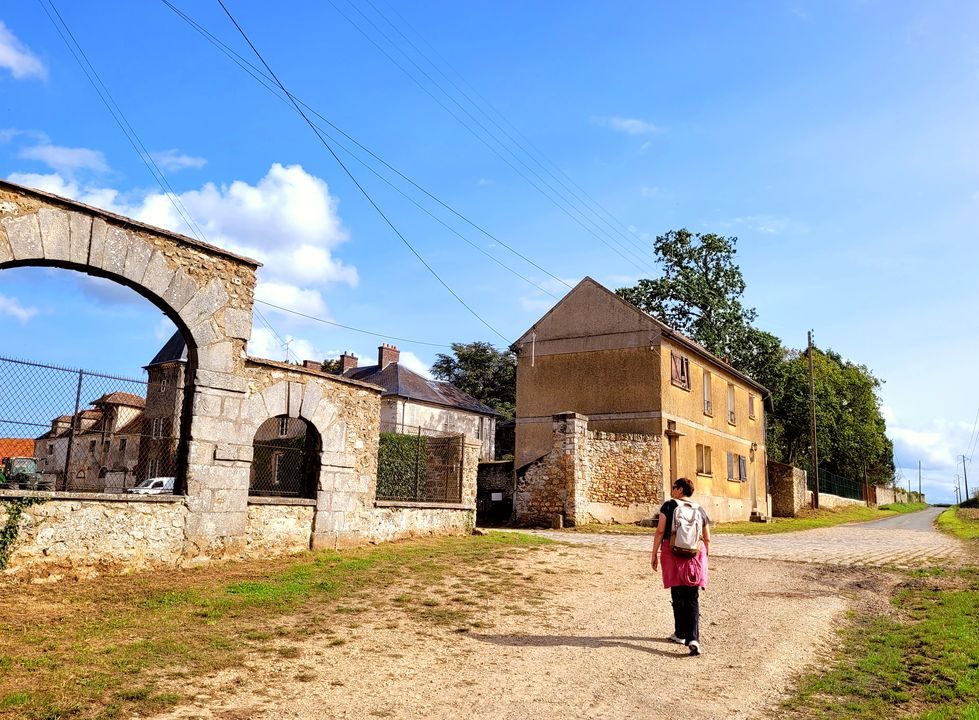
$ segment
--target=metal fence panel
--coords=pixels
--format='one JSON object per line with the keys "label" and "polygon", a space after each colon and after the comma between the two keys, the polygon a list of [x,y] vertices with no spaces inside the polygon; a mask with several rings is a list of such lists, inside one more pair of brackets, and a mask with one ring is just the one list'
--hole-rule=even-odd
{"label": "metal fence panel", "polygon": [[153,385],[144,380],[9,358],[0,356],[0,459],[14,454],[36,458],[36,473],[20,474],[15,482],[4,478],[1,485],[11,489],[49,489],[84,492],[124,492],[149,478],[175,476],[185,386],[182,373],[170,379],[163,372]]}
{"label": "metal fence panel", "polygon": [[[821,468],[818,472],[819,480],[819,492],[864,501],[868,498],[864,483],[852,480],[836,474]],[[813,473],[808,473],[807,486],[809,490],[814,490],[814,480]]]}
{"label": "metal fence panel", "polygon": [[425,502],[440,502],[461,503],[464,435],[398,424],[382,423],[378,459],[377,499]]}

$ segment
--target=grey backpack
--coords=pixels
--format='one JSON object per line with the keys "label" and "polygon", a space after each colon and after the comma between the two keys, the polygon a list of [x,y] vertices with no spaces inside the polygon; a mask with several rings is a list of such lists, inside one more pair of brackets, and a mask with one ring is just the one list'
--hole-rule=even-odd
{"label": "grey backpack", "polygon": [[698,504],[685,500],[675,500],[677,506],[673,514],[670,544],[674,555],[684,557],[695,557],[699,555],[701,539],[703,528],[703,518]]}

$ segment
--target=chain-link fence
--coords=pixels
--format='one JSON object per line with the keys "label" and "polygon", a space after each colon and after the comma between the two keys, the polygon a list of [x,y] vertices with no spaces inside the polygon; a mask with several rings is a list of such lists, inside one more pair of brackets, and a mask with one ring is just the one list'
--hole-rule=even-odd
{"label": "chain-link fence", "polygon": [[254,453],[251,472],[249,493],[253,495],[276,497],[313,497],[319,465],[318,459],[320,443],[317,431],[303,418],[271,417],[258,428],[253,443]]}
{"label": "chain-link fence", "polygon": [[377,499],[430,502],[461,503],[464,442],[464,435],[382,422],[379,448],[378,465]]}
{"label": "chain-link fence", "polygon": [[[835,474],[825,469],[820,469],[818,473],[819,479],[819,492],[846,498],[867,501],[867,490],[863,482],[855,481]],[[808,473],[807,485],[809,490],[814,490],[814,473]]]}
{"label": "chain-link fence", "polygon": [[153,490],[172,490],[177,468],[177,452],[185,389],[183,364],[177,363],[150,370],[150,381],[0,357],[0,460],[6,459],[0,474],[0,489],[41,489],[84,492],[123,493],[152,478],[169,478]]}

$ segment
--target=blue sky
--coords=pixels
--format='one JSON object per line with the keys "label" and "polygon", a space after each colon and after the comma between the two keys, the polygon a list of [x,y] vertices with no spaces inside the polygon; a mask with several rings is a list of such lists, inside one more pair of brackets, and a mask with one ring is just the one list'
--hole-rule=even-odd
{"label": "blue sky", "polygon": [[[388,228],[301,119],[162,4],[102,0],[86,4],[55,2],[58,11],[207,240],[263,259],[258,298],[358,328],[436,344],[483,339],[502,345],[523,333],[566,289],[586,274],[613,288],[656,273],[643,240],[680,226],[738,236],[740,261],[760,326],[799,348],[812,327],[817,343],[867,365],[882,379],[885,413],[905,480],[921,465],[930,499],[951,499],[956,454],[971,454],[979,399],[972,366],[979,346],[976,232],[979,211],[979,6],[969,2],[767,2],[727,4],[505,2],[295,3],[285,6],[230,0],[229,7],[291,92],[426,189],[538,265],[528,264],[398,180],[395,184],[481,249],[529,281],[505,270],[426,215],[350,157],[340,155],[410,243],[486,324],[459,304]],[[0,14],[0,176],[189,232],[86,79],[39,3],[6,3]],[[0,292],[0,329],[21,357],[136,376],[173,328],[165,318],[131,291],[60,270],[4,270]],[[257,306],[300,358],[334,356],[345,349],[370,359],[382,340]],[[256,61],[216,3],[172,1],[249,61]],[[250,352],[282,359],[285,350],[258,318]],[[408,362],[423,369],[445,348],[396,340]],[[527,152],[546,158],[546,171]]]}

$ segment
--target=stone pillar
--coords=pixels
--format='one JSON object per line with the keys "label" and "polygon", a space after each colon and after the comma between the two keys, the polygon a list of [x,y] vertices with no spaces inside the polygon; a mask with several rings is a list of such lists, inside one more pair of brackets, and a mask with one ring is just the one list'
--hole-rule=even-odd
{"label": "stone pillar", "polygon": [[585,507],[589,478],[587,444],[588,417],[571,411],[553,415],[552,421],[554,448],[561,453],[561,466],[563,470],[566,496],[564,515],[564,523],[572,527],[576,522],[579,507]]}

